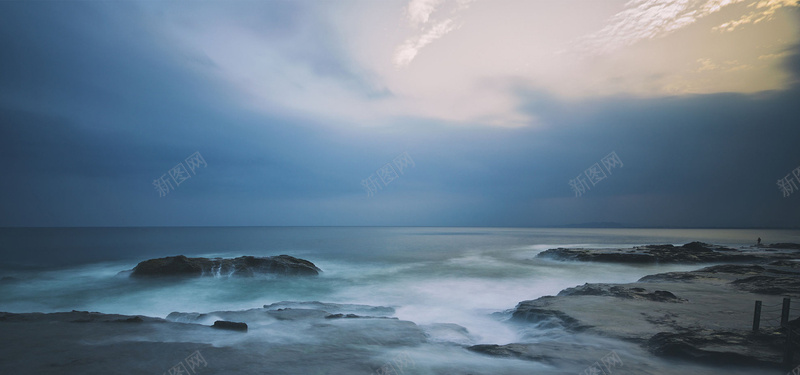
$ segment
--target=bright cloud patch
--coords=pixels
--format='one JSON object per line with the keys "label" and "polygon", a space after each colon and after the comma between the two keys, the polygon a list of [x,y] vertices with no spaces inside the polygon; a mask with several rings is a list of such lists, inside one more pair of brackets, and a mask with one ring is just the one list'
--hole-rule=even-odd
{"label": "bright cloud patch", "polygon": [[625,4],[625,9],[614,15],[602,29],[583,38],[579,43],[581,47],[589,50],[594,53],[608,53],[645,39],[650,39],[664,36],[684,28],[709,15],[720,11],[724,8],[735,4],[746,3],[749,11],[738,19],[729,21],[713,28],[719,31],[732,31],[741,25],[760,22],[772,18],[778,9],[791,6],[799,6],[795,0],[632,0]]}
{"label": "bright cloud patch", "polygon": [[[422,48],[456,29],[456,20],[459,12],[468,6],[470,0],[459,0],[446,3],[441,0],[411,0],[407,8],[407,16],[415,35],[409,38],[397,48],[394,57],[395,66],[403,67],[409,64],[417,55]],[[439,18],[431,17],[435,12],[445,15]]]}
{"label": "bright cloud patch", "polygon": [[[207,3],[191,7],[172,2],[172,12],[153,11],[153,24],[162,28],[158,32],[188,56],[201,56],[211,63],[193,68],[220,79],[236,90],[238,103],[259,111],[303,117],[320,123],[371,126],[402,123],[406,118],[423,118],[455,125],[478,125],[516,127],[539,124],[525,91],[578,100],[622,95],[647,97],[728,92],[747,93],[784,89],[790,80],[783,64],[788,49],[800,42],[800,21],[789,12],[796,12],[794,0],[678,0],[540,1],[396,0],[392,2],[363,1],[351,6],[330,4],[304,8],[296,3],[261,2]],[[166,7],[160,3],[144,3],[153,8]],[[282,11],[285,15],[268,17]]]}
{"label": "bright cloud patch", "polygon": [[395,64],[400,67],[404,66],[409,64],[423,47],[440,38],[454,29],[453,20],[451,19],[446,19],[433,26],[422,35],[408,40],[398,47],[394,60]]}
{"label": "bright cloud patch", "polygon": [[763,0],[761,1],[753,2],[748,5],[748,8],[752,8],[752,10],[738,19],[724,23],[713,29],[728,32],[735,30],[740,26],[747,24],[755,24],[770,19],[774,16],[778,9],[785,7],[795,7],[800,6],[800,3],[795,0]]}

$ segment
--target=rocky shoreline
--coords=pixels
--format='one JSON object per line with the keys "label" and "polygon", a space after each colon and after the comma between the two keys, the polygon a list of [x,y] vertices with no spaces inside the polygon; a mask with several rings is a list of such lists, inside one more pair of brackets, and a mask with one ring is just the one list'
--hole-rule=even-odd
{"label": "rocky shoreline", "polygon": [[[734,368],[736,374],[784,374],[785,329],[772,324],[776,317],[766,311],[760,331],[752,332],[754,301],[759,300],[766,306],[779,305],[784,297],[800,298],[800,245],[788,244],[772,247],[735,249],[695,242],[681,246],[649,245],[626,249],[553,249],[542,252],[537,257],[564,261],[642,263],[706,263],[706,267],[686,272],[668,272],[645,276],[633,283],[617,284],[595,283],[566,288],[557,294],[520,302],[513,310],[495,314],[503,323],[520,330],[564,332],[569,336],[541,337],[523,342],[476,345],[466,328],[451,323],[419,324],[396,319],[394,307],[300,301],[277,302],[252,310],[204,312],[172,312],[166,319],[79,311],[56,313],[0,313],[0,343],[8,350],[0,354],[0,367],[22,373],[101,373],[115,364],[135,373],[167,371],[167,364],[199,350],[214,366],[201,373],[245,374],[263,371],[264,364],[305,363],[317,374],[374,373],[387,361],[385,353],[401,350],[417,354],[410,357],[425,358],[426,348],[446,349],[468,362],[468,355],[494,358],[510,366],[533,365],[546,367],[548,374],[576,374],[586,367],[586,358],[606,358],[613,349],[622,350],[628,373],[657,374],[691,374],[696,369]],[[131,277],[178,276],[201,276],[225,270],[229,275],[248,276],[264,273],[291,275],[314,275],[321,271],[312,262],[287,256],[225,259],[191,258],[179,256],[142,261],[131,272]],[[292,344],[291,336],[313,337],[317,344]],[[405,373],[469,373],[428,368],[425,372],[409,371]],[[790,317],[790,326],[800,329],[796,307]],[[459,337],[463,339],[438,342],[436,336]],[[291,373],[290,369],[269,368],[273,373]],[[282,345],[266,339],[286,336]],[[800,353],[796,346],[793,367],[800,361]],[[585,344],[605,341],[611,343],[603,346]],[[35,364],[24,358],[45,358]],[[426,366],[419,362],[418,371]]]}
{"label": "rocky shoreline", "polygon": [[[766,246],[755,253],[750,249],[741,250],[694,242],[683,246],[651,245],[625,249],[553,249],[542,252],[537,257],[590,262],[612,262],[631,263],[674,262],[699,263],[723,261],[752,263],[711,266],[688,272],[672,272],[646,276],[634,283],[622,284],[587,284],[563,290],[556,296],[547,296],[519,303],[511,312],[511,321],[521,324],[534,324],[540,327],[557,326],[574,333],[584,333],[636,343],[653,355],[713,365],[742,365],[784,370],[787,365],[783,364],[787,329],[764,323],[757,333],[752,330],[754,301],[760,300],[769,305],[780,304],[782,297],[800,298],[800,261],[800,244],[782,244],[777,247]],[[510,356],[535,359],[542,356],[536,344],[511,343],[506,345],[472,346],[471,350],[491,355]],[[795,309],[789,325],[800,330],[800,322]],[[795,346],[793,367],[800,363],[800,348]],[[776,316],[762,316],[762,321],[774,322]]]}
{"label": "rocky shoreline", "polygon": [[557,260],[592,262],[602,262],[643,264],[658,263],[666,264],[673,263],[695,264],[700,263],[762,263],[772,261],[797,259],[800,255],[800,244],[776,244],[765,246],[757,246],[744,249],[735,249],[727,247],[699,242],[692,242],[679,246],[675,246],[671,244],[637,246],[632,248],[610,249],[559,248],[547,250],[537,255],[538,258],[547,258]]}

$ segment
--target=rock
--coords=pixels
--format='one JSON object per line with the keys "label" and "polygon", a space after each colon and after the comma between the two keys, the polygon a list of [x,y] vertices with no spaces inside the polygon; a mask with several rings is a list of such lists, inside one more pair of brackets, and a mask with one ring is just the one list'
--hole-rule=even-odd
{"label": "rock", "polygon": [[0,321],[17,322],[54,321],[72,323],[162,323],[166,322],[164,319],[141,316],[134,316],[83,311],[72,310],[71,312],[43,313],[14,313],[0,312]]}
{"label": "rock", "polygon": [[556,249],[550,249],[538,254],[537,257],[542,258],[549,258],[559,260],[590,261],[624,263],[654,263],[657,261],[652,255],[646,254],[620,253],[596,252],[589,249],[572,249],[558,248]]}
{"label": "rock", "polygon": [[656,282],[669,281],[673,282],[693,280],[704,277],[701,275],[688,272],[668,272],[658,274],[645,276],[639,279],[638,282]]}
{"label": "rock", "polygon": [[430,342],[454,343],[458,345],[465,346],[473,345],[476,342],[477,338],[470,334],[467,328],[457,324],[451,323],[432,323],[420,326],[424,331]]}
{"label": "rock", "polygon": [[711,252],[714,251],[710,248],[714,246],[706,243],[695,241],[686,244],[682,246],[683,248],[688,249],[699,252]]}
{"label": "rock", "polygon": [[141,323],[145,321],[139,316],[135,316],[128,318],[115,320],[115,322],[126,323]]}
{"label": "rock", "polygon": [[780,349],[784,340],[780,335],[754,334],[749,331],[724,331],[705,329],[696,329],[678,333],[668,332],[662,332],[655,335],[645,344],[646,348],[655,355],[698,362],[720,366],[728,365],[773,366],[782,360]]}
{"label": "rock", "polygon": [[276,320],[286,322],[311,321],[333,320],[340,319],[346,320],[363,319],[398,320],[391,316],[395,310],[389,307],[364,305],[327,303],[315,301],[284,301],[266,305],[262,308],[233,311],[214,311],[206,313],[190,312],[172,312],[165,318],[169,321],[187,323],[209,324],[215,320],[257,322],[272,322]]}
{"label": "rock", "polygon": [[247,323],[226,321],[222,320],[214,321],[213,328],[230,330],[246,332],[248,329]]}
{"label": "rock", "polygon": [[796,266],[796,262],[784,261],[778,261],[763,265],[722,265],[707,267],[692,272],[675,272],[646,276],[640,279],[639,282],[688,282],[699,279],[715,280],[728,283],[736,289],[754,293],[770,295],[783,295],[791,297],[800,297],[800,267]]}
{"label": "rock", "polygon": [[131,276],[170,276],[193,275],[201,275],[204,270],[204,266],[208,260],[207,258],[188,258],[182,255],[148,260],[139,263],[133,270]]}
{"label": "rock", "polygon": [[351,313],[360,315],[381,316],[392,316],[395,312],[394,308],[382,306],[376,306],[353,304],[346,304],[328,303],[316,301],[283,301],[262,306],[268,310],[297,309],[309,309],[320,310],[332,314],[342,313],[343,314]]}
{"label": "rock", "polygon": [[[361,316],[354,314],[344,314],[339,313],[335,314],[332,314],[325,316],[325,319],[330,319],[349,318],[361,318]],[[365,318],[369,318],[371,317],[367,317]]]}
{"label": "rock", "polygon": [[230,259],[216,258],[212,259],[206,258],[189,258],[182,255],[148,260],[139,263],[132,271],[130,276],[135,277],[170,276],[211,276],[215,275],[238,276],[252,276],[256,274],[303,275],[318,275],[321,270],[315,266],[312,262],[287,255],[282,255],[270,257],[260,257],[246,256]]}
{"label": "rock", "polygon": [[513,310],[511,318],[512,321],[523,322],[536,323],[542,328],[547,328],[560,327],[575,332],[579,332],[591,327],[581,323],[581,322],[562,311],[548,308],[549,299],[557,298],[559,297],[545,296],[536,300],[524,301],[520,302]]}
{"label": "rock", "polygon": [[314,309],[292,308],[283,308],[285,309],[270,310],[266,311],[266,314],[278,320],[294,321],[295,320],[304,320],[318,318],[323,318],[331,314],[325,311]]}
{"label": "rock", "polygon": [[768,247],[770,248],[781,249],[800,249],[800,244],[792,243],[778,243],[774,244],[770,244]]}
{"label": "rock", "polygon": [[737,279],[731,283],[739,289],[749,291],[755,293],[771,295],[786,295],[797,296],[800,292],[800,274],[796,274],[792,277],[771,275],[763,275],[753,276],[742,279]]}
{"label": "rock", "polygon": [[727,265],[722,265],[707,267],[701,269],[696,272],[718,273],[739,274],[757,274],[766,271],[764,267],[757,265],[737,265],[725,264]]}
{"label": "rock", "polygon": [[539,353],[535,353],[528,345],[513,343],[504,345],[488,344],[474,345],[467,348],[469,350],[475,352],[497,357],[514,358],[545,362],[549,362],[552,358]]}
{"label": "rock", "polygon": [[670,302],[677,303],[686,301],[685,299],[679,298],[669,291],[655,291],[651,293],[647,293],[646,289],[637,287],[631,288],[620,286],[613,286],[606,284],[587,284],[580,286],[566,289],[559,292],[557,296],[576,296],[580,295],[603,296],[609,296],[630,299],[641,299],[659,302]]}
{"label": "rock", "polygon": [[768,264],[771,266],[782,267],[786,267],[796,269],[800,269],[800,262],[796,261],[788,260],[778,260],[780,261],[775,261]]}
{"label": "rock", "polygon": [[780,253],[760,253],[746,252],[721,246],[708,244],[700,242],[691,242],[678,247],[668,244],[639,246],[627,249],[588,249],[576,248],[570,249],[560,248],[547,250],[538,254],[537,257],[561,260],[586,261],[643,264],[654,263],[690,263],[733,262],[752,262],[791,258],[791,255]]}
{"label": "rock", "polygon": [[[753,318],[753,300],[763,300],[770,305],[780,304],[780,296],[800,297],[800,268],[793,260],[774,260],[755,265],[741,264],[716,265],[689,272],[673,272],[643,277],[639,282],[628,284],[586,284],[562,290],[557,296],[545,296],[532,301],[521,301],[511,313],[511,320],[521,324],[528,322],[536,324],[540,328],[560,327],[574,334],[609,337],[635,343],[656,356],[673,358],[722,367],[732,365],[753,367],[753,373],[764,373],[779,366],[783,358],[786,329],[765,323],[757,333],[747,329]],[[542,341],[536,341],[535,348],[528,344],[516,344],[528,346],[476,346],[470,350],[503,357],[522,358],[523,353],[549,354],[542,347]],[[781,316],[779,307],[776,311],[762,311],[762,322],[773,322]],[[792,314],[789,325],[800,329],[800,319]],[[705,244],[697,243],[687,247],[708,248]],[[750,292],[774,295],[766,297],[754,295]],[[656,245],[667,250],[669,245]]]}
{"label": "rock", "polygon": [[[197,363],[189,358],[207,360],[207,365],[195,366],[195,374],[254,374],[271,373],[294,374],[359,374],[371,372],[385,363],[394,364],[395,356],[377,357],[388,351],[409,351],[410,359],[416,361],[425,341],[424,333],[412,323],[389,319],[359,319],[288,321],[276,323],[260,310],[263,320],[249,320],[252,314],[244,312],[247,319],[212,319],[193,324],[173,322],[142,316],[144,323],[126,324],[119,322],[134,317],[119,315],[97,315],[92,322],[80,323],[72,322],[84,315],[98,313],[76,312],[47,314],[37,313],[12,314],[0,313],[0,374],[107,374],[112,365],[119,372],[142,374],[160,374],[183,368],[185,374]],[[215,320],[247,322],[248,332],[217,330],[211,327]],[[380,342],[380,346],[360,344],[361,340]],[[236,310],[221,313],[234,315],[244,313]],[[450,374],[459,372],[447,369]]]}

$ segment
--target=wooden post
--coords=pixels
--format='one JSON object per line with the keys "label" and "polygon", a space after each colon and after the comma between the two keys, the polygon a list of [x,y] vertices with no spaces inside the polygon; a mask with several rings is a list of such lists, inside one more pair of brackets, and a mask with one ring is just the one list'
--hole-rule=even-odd
{"label": "wooden post", "polygon": [[790,298],[783,298],[783,303],[782,307],[781,320],[780,324],[782,328],[783,327],[787,326],[789,317],[790,307]]}
{"label": "wooden post", "polygon": [[754,332],[758,332],[760,324],[761,313],[762,301],[755,301],[755,305],[753,321],[753,330]]}
{"label": "wooden post", "polygon": [[787,369],[791,369],[793,362],[793,347],[794,333],[792,328],[788,325],[786,326],[787,332],[787,338],[784,355],[783,362]]}

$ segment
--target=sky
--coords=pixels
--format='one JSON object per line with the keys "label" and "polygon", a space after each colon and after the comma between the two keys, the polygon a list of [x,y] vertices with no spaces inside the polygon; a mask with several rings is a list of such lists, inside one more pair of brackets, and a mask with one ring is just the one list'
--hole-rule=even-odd
{"label": "sky", "polygon": [[480,226],[531,227],[610,223],[647,227],[751,227],[800,228],[800,3],[793,0],[618,0],[204,1],[85,1],[1,1],[0,15],[0,226]]}

